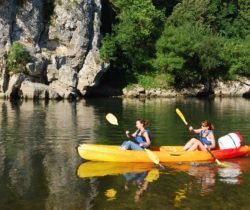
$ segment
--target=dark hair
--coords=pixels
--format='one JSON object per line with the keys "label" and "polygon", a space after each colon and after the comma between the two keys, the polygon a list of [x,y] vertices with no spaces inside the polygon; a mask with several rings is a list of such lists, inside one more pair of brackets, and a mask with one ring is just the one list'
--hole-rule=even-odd
{"label": "dark hair", "polygon": [[149,125],[149,121],[142,118],[139,118],[135,121],[139,121],[142,125],[143,123],[143,126],[148,126]]}
{"label": "dark hair", "polygon": [[215,125],[211,124],[211,122],[207,120],[203,120],[205,121],[202,121],[202,125],[204,125],[204,126],[209,128],[209,130],[214,130],[214,126]]}

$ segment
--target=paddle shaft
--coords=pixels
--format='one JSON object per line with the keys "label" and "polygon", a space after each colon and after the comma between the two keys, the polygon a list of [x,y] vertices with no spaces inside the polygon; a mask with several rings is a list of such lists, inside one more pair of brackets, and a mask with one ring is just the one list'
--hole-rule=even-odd
{"label": "paddle shaft", "polygon": [[[188,126],[188,124],[182,112],[178,109],[176,109],[176,112],[180,118],[181,118],[184,123],[184,124]],[[210,149],[206,147],[206,149],[213,158],[215,159],[216,163],[221,164],[222,164],[210,150]]]}
{"label": "paddle shaft", "polygon": [[[159,164],[159,159],[153,152],[148,149],[144,148],[145,151],[150,160],[157,165],[161,166],[163,165]],[[107,121],[113,125],[119,126],[118,121],[118,120],[115,115],[114,115],[110,113],[109,112],[106,116]],[[127,136],[132,137],[131,134],[129,135],[126,134]]]}
{"label": "paddle shaft", "polygon": [[210,149],[206,147],[206,149],[214,159],[218,161],[218,160],[215,156],[210,150]]}

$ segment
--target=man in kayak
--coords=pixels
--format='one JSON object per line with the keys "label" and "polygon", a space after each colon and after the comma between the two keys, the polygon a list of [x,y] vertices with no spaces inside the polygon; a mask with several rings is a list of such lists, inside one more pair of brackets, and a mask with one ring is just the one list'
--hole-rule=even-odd
{"label": "man in kayak", "polygon": [[186,144],[183,148],[184,151],[193,151],[197,149],[202,151],[206,151],[206,148],[213,149],[215,148],[215,139],[213,129],[214,131],[214,127],[208,120],[204,120],[201,124],[201,128],[199,129],[195,129],[191,126],[189,127],[189,131],[196,134],[199,134],[200,140],[193,138],[189,141]]}
{"label": "man in kayak", "polygon": [[150,131],[144,128],[150,123],[146,120],[142,119],[137,119],[136,122],[136,126],[137,130],[132,134],[128,131],[126,131],[126,136],[131,139],[134,139],[134,141],[128,140],[130,141],[124,141],[122,145],[121,146],[121,150],[142,150],[145,148],[149,148],[149,147],[151,144],[151,138]]}

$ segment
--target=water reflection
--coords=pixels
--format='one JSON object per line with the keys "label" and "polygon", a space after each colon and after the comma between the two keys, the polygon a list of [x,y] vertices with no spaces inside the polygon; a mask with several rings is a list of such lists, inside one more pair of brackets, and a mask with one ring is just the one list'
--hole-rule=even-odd
{"label": "water reflection", "polygon": [[[171,193],[176,196],[173,199],[173,206],[180,207],[185,200],[193,196],[194,192],[198,192],[199,195],[203,197],[209,194],[213,194],[214,187],[224,183],[229,185],[234,184],[241,185],[243,180],[242,175],[243,171],[249,169],[247,162],[248,158],[243,159],[241,160],[232,160],[231,162],[227,161],[229,167],[225,168],[218,168],[215,163],[207,163],[203,162],[199,163],[195,163],[163,164],[166,166],[166,170],[158,170],[153,164],[147,163],[128,163],[106,162],[86,162],[81,164],[78,168],[77,173],[79,177],[84,180],[89,179],[99,180],[100,182],[107,177],[112,177],[112,183],[109,187],[114,188],[117,192],[117,198],[122,197],[126,194],[128,200],[133,199],[135,203],[136,203],[144,199],[144,197],[150,197],[154,192],[150,188],[154,186],[158,186],[158,182],[162,183],[162,180],[168,179],[173,181],[174,177],[178,177],[178,174],[181,174],[181,178],[188,174],[189,178],[184,182],[182,180],[181,184],[175,186],[169,183],[165,189],[160,189]],[[97,184],[95,189],[100,193],[97,194],[103,194],[103,188]],[[95,198],[92,202],[96,202]]]}
{"label": "water reflection", "polygon": [[[186,164],[167,165],[167,171],[155,169],[154,164],[136,164],[102,165],[87,165],[93,163],[85,162],[81,174],[77,170],[82,161],[75,150],[76,146],[83,143],[120,144],[124,139],[122,128],[133,130],[135,118],[142,116],[151,122],[151,130],[158,145],[183,145],[189,137],[189,133],[174,112],[175,108],[179,107],[194,125],[200,122],[200,118],[212,118],[211,121],[216,122],[216,135],[222,135],[237,128],[247,136],[249,131],[250,123],[247,117],[250,113],[250,105],[249,101],[241,99],[210,100],[182,99],[147,100],[143,103],[136,100],[91,99],[91,100],[70,103],[66,101],[45,103],[47,102],[20,101],[16,102],[0,101],[0,209],[95,209],[154,209],[173,208],[176,202],[180,207],[185,206],[187,210],[196,203],[200,205],[202,199],[208,198],[208,202],[210,206],[219,201],[214,197],[226,190],[228,198],[231,202],[230,207],[238,204],[234,197],[236,192],[240,202],[244,201],[244,197],[249,196],[248,190],[250,185],[249,175],[250,169],[249,158],[243,158],[232,161],[233,168],[226,169],[202,165],[197,166]],[[115,128],[109,125],[105,119],[105,114],[109,112],[115,113],[121,123],[121,127]],[[116,199],[108,203],[104,194],[106,190],[112,188],[117,191]],[[241,186],[230,194],[231,185]],[[249,201],[245,201],[245,206],[250,206]]]}
{"label": "water reflection", "polygon": [[[126,181],[125,180],[124,188],[127,192],[130,189],[130,185],[132,185],[136,186],[136,190],[134,196],[134,201],[137,202],[139,201],[144,191],[146,191],[148,187],[150,181],[148,181],[152,179],[149,177],[153,175],[150,174],[154,173],[153,169],[152,171],[145,171],[141,173],[127,173],[123,174],[124,177]],[[155,169],[156,173],[160,174],[159,173],[158,169]],[[157,178],[156,178],[151,181],[151,182],[156,179],[159,179]]]}
{"label": "water reflection", "polygon": [[246,161],[250,161],[249,160],[248,158],[242,158],[242,160],[234,160],[225,162],[223,162],[227,164],[227,167],[219,167],[214,163],[195,163],[176,165],[172,165],[172,167],[185,172],[191,176],[195,178],[193,180],[187,184],[188,188],[190,189],[194,186],[199,186],[200,191],[200,195],[204,196],[209,193],[213,191],[213,187],[219,182],[223,182],[227,184],[231,184],[238,185],[242,184],[242,176],[243,170],[247,169]]}
{"label": "water reflection", "polygon": [[230,167],[224,168],[222,168],[218,169],[219,180],[228,184],[236,185],[237,184],[241,184],[242,180],[241,176],[242,172],[238,164],[233,164],[231,163]]}
{"label": "water reflection", "polygon": [[[77,184],[76,178],[74,173],[80,162],[76,152],[75,147],[82,141],[95,143],[96,135],[96,127],[99,123],[96,117],[94,107],[88,106],[83,102],[79,103],[55,102],[45,103],[44,101],[38,102],[19,102],[0,101],[0,114],[1,118],[0,123],[1,130],[0,155],[0,173],[1,181],[0,198],[1,196],[0,204],[1,208],[5,208],[7,204],[9,209],[21,209],[22,206],[29,206],[29,202],[33,206],[44,206],[45,209],[74,209],[80,207],[86,200],[80,199],[82,196]],[[72,201],[67,203],[62,202],[67,196]]]}
{"label": "water reflection", "polygon": [[187,173],[192,176],[196,178],[195,179],[193,183],[192,182],[188,185],[191,189],[192,185],[198,185],[200,189],[200,194],[203,196],[211,192],[213,187],[214,186],[216,182],[215,178],[216,172],[214,168],[214,164],[203,164],[201,165],[192,165],[188,171]]}
{"label": "water reflection", "polygon": [[78,168],[77,173],[80,178],[86,178],[101,177],[111,175],[118,175],[122,174],[124,190],[128,191],[131,189],[136,188],[134,195],[134,202],[138,202],[145,191],[147,191],[149,184],[155,181],[159,178],[159,173],[160,175],[159,169],[155,168],[152,163],[144,163],[140,164],[136,163],[128,163],[106,162],[87,162],[82,164]]}

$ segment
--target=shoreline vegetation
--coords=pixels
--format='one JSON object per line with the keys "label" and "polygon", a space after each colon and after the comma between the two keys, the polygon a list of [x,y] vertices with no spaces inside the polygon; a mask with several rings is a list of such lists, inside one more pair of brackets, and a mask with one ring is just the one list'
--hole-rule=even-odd
{"label": "shoreline vegetation", "polygon": [[228,96],[249,96],[249,92],[250,88],[248,78],[250,74],[250,28],[248,23],[250,15],[249,5],[250,1],[205,0],[175,0],[171,1],[151,0],[136,0],[132,1],[128,4],[122,0],[115,0],[111,2],[111,9],[115,17],[111,30],[107,30],[102,41],[102,45],[100,49],[101,57],[110,63],[110,68],[104,82],[114,87],[121,86],[126,87],[123,92],[127,97],[136,97],[140,96],[145,97],[173,97],[178,95],[197,96],[203,95]]}
{"label": "shoreline vegetation", "polygon": [[[153,78],[147,78],[146,84],[144,79],[142,83],[138,84],[130,84],[123,89],[114,87],[104,84],[90,89],[85,97],[72,97],[66,99],[73,100],[78,100],[82,98],[102,97],[127,98],[151,99],[156,98],[164,98],[187,97],[197,97],[195,98],[203,97],[207,98],[212,97],[237,97],[250,98],[250,77],[238,77],[237,80],[216,80],[209,84],[198,84],[194,87],[178,88],[171,86],[160,86],[158,82],[162,80],[160,80],[155,83]],[[0,99],[28,99],[35,100],[39,99],[52,100],[62,100],[62,97],[47,97],[46,92],[46,87],[45,90],[42,86],[35,89],[29,88],[20,88],[26,92],[18,93],[14,97],[4,93],[0,93]],[[28,81],[27,81],[28,85],[35,85]],[[22,77],[22,74],[19,74],[19,77]]]}
{"label": "shoreline vegetation", "polygon": [[94,5],[90,1],[75,0],[71,1],[47,0],[36,0],[28,1],[24,0],[20,3],[12,3],[8,1],[0,1],[0,22],[0,28],[4,29],[3,35],[0,40],[0,98],[49,99],[59,100],[63,99],[76,100],[86,97],[121,97],[144,98],[188,96],[192,97],[209,96],[231,96],[250,97],[250,0],[229,1],[225,0],[128,0],[97,1]]}

